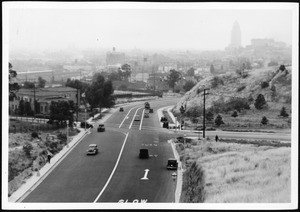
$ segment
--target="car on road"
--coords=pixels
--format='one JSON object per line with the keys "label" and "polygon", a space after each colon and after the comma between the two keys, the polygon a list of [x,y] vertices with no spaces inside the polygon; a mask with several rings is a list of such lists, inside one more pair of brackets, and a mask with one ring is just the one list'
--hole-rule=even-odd
{"label": "car on road", "polygon": [[140,121],[140,116],[138,115],[136,115],[134,119],[134,121]]}
{"label": "car on road", "polygon": [[151,113],[153,113],[153,108],[150,108],[149,111]]}
{"label": "car on road", "polygon": [[167,169],[176,170],[177,170],[178,166],[178,163],[176,159],[174,158],[169,158],[168,161],[167,165]]}
{"label": "car on road", "polygon": [[99,124],[98,128],[97,129],[98,132],[104,132],[105,131],[105,127],[104,124]]}
{"label": "car on road", "polygon": [[123,106],[122,108],[121,106],[119,109],[119,112],[123,112],[124,110]]}
{"label": "car on road", "polygon": [[139,156],[139,158],[143,159],[144,158],[149,158],[149,153],[148,149],[140,149]]}
{"label": "car on road", "polygon": [[144,118],[149,118],[149,113],[145,113],[144,116]]}
{"label": "car on road", "polygon": [[93,125],[88,123],[89,122],[81,122],[80,127],[83,128],[93,128]]}
{"label": "car on road", "polygon": [[87,155],[93,155],[97,154],[99,150],[97,144],[90,144],[87,151]]}
{"label": "car on road", "polygon": [[169,120],[165,117],[161,117],[160,121],[163,122],[167,121]]}
{"label": "car on road", "polygon": [[145,104],[145,109],[150,109],[150,105],[149,102],[145,102],[144,106]]}

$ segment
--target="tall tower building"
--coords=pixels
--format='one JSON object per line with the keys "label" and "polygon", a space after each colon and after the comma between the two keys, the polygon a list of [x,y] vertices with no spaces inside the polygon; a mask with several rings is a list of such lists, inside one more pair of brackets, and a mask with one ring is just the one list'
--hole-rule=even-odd
{"label": "tall tower building", "polygon": [[233,25],[233,27],[231,33],[231,42],[229,46],[231,48],[240,48],[241,46],[241,32],[239,24],[236,20]]}

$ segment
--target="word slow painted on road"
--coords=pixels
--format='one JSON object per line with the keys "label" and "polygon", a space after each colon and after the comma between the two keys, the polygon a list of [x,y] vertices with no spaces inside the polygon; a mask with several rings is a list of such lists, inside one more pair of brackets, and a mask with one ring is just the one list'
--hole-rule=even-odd
{"label": "word slow painted on road", "polygon": [[140,199],[135,199],[131,201],[130,201],[127,199],[121,199],[117,202],[120,203],[132,203],[130,202],[135,203],[145,203],[149,200],[145,199],[142,199],[138,200]]}
{"label": "word slow painted on road", "polygon": [[140,179],[143,180],[148,180],[147,176],[149,171],[151,171],[149,169],[145,169],[145,173],[143,178]]}

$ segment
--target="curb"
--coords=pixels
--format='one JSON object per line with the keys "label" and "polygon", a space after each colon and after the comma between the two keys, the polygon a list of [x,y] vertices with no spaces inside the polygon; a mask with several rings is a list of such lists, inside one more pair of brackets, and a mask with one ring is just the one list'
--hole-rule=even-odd
{"label": "curb", "polygon": [[[179,203],[182,190],[182,164],[180,160],[180,158],[177,151],[176,150],[174,142],[172,140],[168,140],[168,144],[169,142],[173,151],[173,153],[178,162],[177,177],[177,181],[175,193],[175,203]],[[168,107],[159,108],[157,111],[159,121],[161,120],[159,119],[163,116],[162,111],[167,108],[169,108],[168,113],[170,113],[169,111],[174,106],[166,106]],[[173,114],[171,112],[172,116],[170,115],[172,119],[175,118]],[[162,124],[160,121],[160,125],[162,128]],[[175,124],[175,121],[174,122]]]}
{"label": "curb", "polygon": [[[26,181],[30,184],[33,184],[28,186],[29,188],[24,191],[20,190],[27,184],[24,184],[9,197],[9,202],[20,202],[28,195],[33,191],[35,187],[39,185],[50,173],[70,152],[77,145],[90,131],[88,130],[83,133],[83,135],[75,139],[75,138],[64,147],[61,151],[65,151],[61,156],[57,154],[57,156],[56,154],[57,160],[48,167],[43,166],[37,173],[33,171],[33,176]],[[35,177],[38,176],[38,179],[34,180],[34,176]],[[52,161],[56,159],[54,155]],[[32,182],[30,182],[30,179],[31,179]],[[46,165],[48,164],[47,162]]]}

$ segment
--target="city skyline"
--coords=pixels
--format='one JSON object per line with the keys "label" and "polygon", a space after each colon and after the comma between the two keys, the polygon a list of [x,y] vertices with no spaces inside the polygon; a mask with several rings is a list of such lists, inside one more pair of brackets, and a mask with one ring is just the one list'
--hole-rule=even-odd
{"label": "city skyline", "polygon": [[68,8],[60,7],[60,3],[48,8],[44,3],[42,8],[26,6],[22,8],[18,7],[11,7],[7,13],[9,34],[8,44],[11,50],[20,48],[37,49],[63,49],[68,47],[87,48],[111,48],[115,46],[119,49],[171,49],[194,50],[224,50],[231,42],[231,32],[234,21],[239,23],[242,36],[240,44],[244,47],[251,43],[251,39],[260,38],[270,38],[291,45],[293,40],[292,25],[292,10],[288,10],[288,7],[276,8],[271,4],[255,9],[247,9],[246,5],[239,4],[241,9],[232,8],[226,9],[206,9],[202,4],[198,4],[193,8],[187,3],[185,9],[161,7],[148,7],[134,8],[135,4],[128,4],[127,8],[118,7],[123,4],[114,4],[114,8],[105,9],[100,3],[93,9],[86,7],[80,9],[72,7]]}

